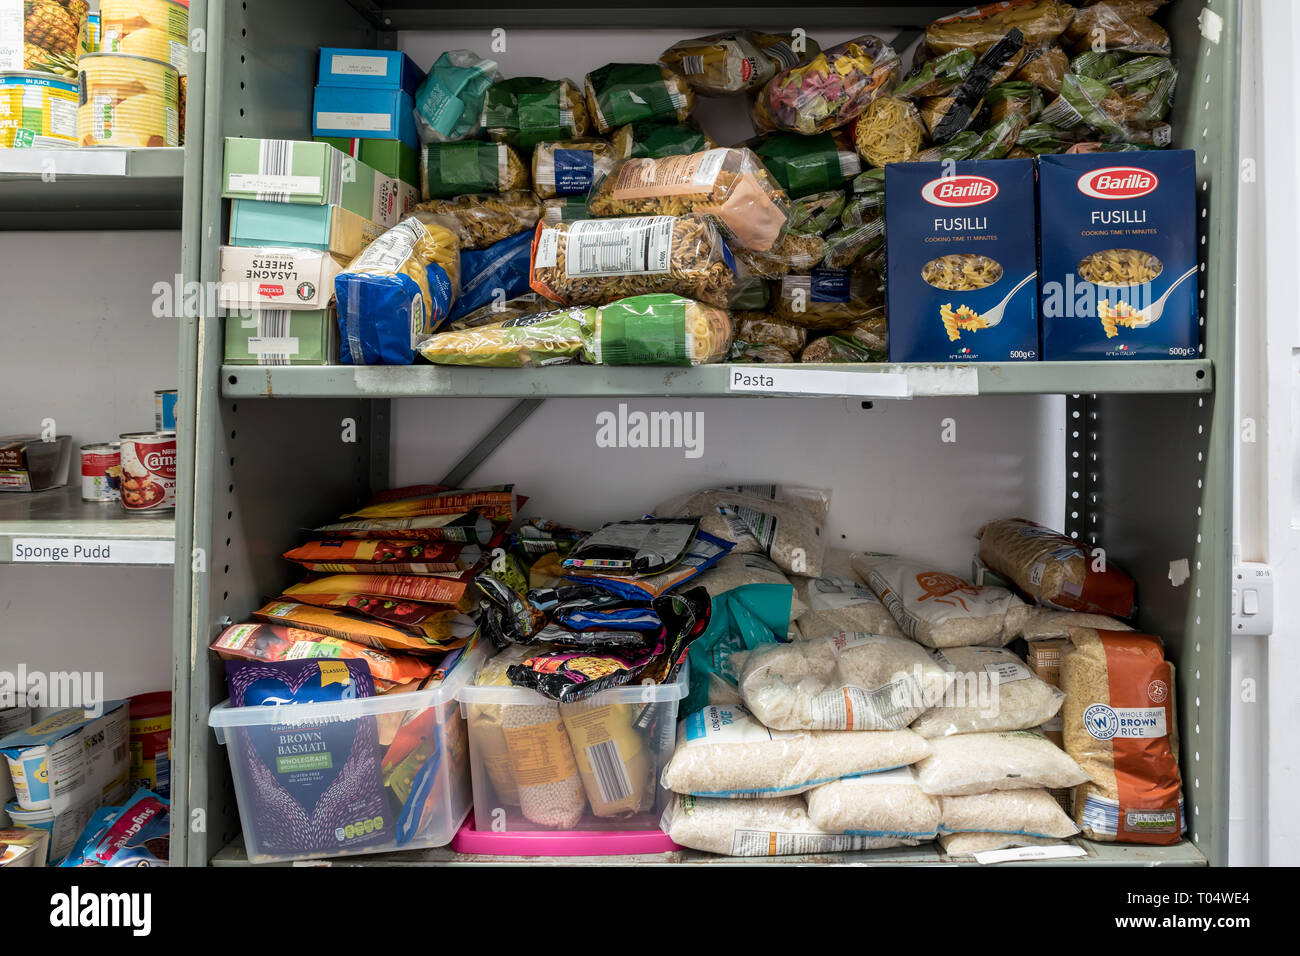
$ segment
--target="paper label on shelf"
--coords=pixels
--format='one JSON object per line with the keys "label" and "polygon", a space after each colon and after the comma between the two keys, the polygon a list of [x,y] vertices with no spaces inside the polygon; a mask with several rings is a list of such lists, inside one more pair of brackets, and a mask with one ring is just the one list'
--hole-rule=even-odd
{"label": "paper label on shelf", "polygon": [[845,371],[787,368],[730,366],[728,370],[728,391],[740,392],[893,398],[909,398],[913,394],[907,373],[866,371]]}
{"label": "paper label on shelf", "polygon": [[321,111],[316,114],[317,125],[322,129],[338,129],[383,132],[390,132],[392,127],[392,117],[388,113],[337,112]]}
{"label": "paper label on shelf", "polygon": [[148,540],[54,538],[14,538],[12,542],[12,563],[57,564],[55,563],[125,565],[129,564],[170,565],[174,560],[175,545],[173,541]]}
{"label": "paper label on shelf", "polygon": [[1082,847],[1070,845],[1060,846],[1033,846],[984,851],[974,854],[974,859],[981,865],[1020,860],[1059,859],[1086,856],[1086,852]]}
{"label": "paper label on shelf", "polygon": [[45,176],[74,175],[124,176],[127,172],[127,151],[118,149],[0,149],[0,173],[25,173]]}

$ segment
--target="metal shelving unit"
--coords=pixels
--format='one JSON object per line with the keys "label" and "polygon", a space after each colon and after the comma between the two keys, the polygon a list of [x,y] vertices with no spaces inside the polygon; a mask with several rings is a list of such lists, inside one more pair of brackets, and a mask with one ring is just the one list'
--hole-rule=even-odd
{"label": "metal shelving unit", "polygon": [[181,227],[185,149],[173,148],[0,149],[0,230],[172,229]]}
{"label": "metal shelving unit", "polygon": [[[0,495],[0,563],[95,564],[166,566],[173,564],[175,523],[172,515],[127,512],[117,502],[84,502],[77,486],[68,486],[43,492]],[[67,548],[60,557],[31,560],[14,546],[25,544]]]}
{"label": "metal shelving unit", "polygon": [[[837,367],[915,395],[975,402],[988,395],[1065,395],[1064,501],[1069,530],[1088,542],[1104,542],[1108,556],[1136,576],[1142,597],[1141,627],[1162,636],[1179,673],[1178,704],[1189,840],[1172,848],[1089,845],[1085,862],[1118,865],[1189,865],[1226,863],[1228,809],[1229,580],[1232,502],[1235,230],[1236,226],[1239,3],[1234,0],[1179,0],[1163,10],[1181,66],[1173,145],[1197,150],[1204,351],[1198,360],[1170,362],[1048,363],[959,367]],[[206,556],[206,571],[192,575],[188,630],[177,629],[177,666],[191,663],[187,726],[177,728],[174,743],[185,782],[174,789],[174,820],[203,820],[178,836],[192,865],[241,863],[237,810],[225,755],[206,725],[208,709],[225,696],[221,671],[206,650],[220,627],[247,614],[287,575],[278,554],[304,523],[331,514],[387,482],[389,471],[389,398],[514,398],[526,418],[530,400],[630,396],[727,397],[727,369],[557,368],[520,371],[430,368],[222,368],[222,319],[204,313],[182,406],[194,415],[194,469],[178,513],[177,548]],[[208,5],[207,97],[202,170],[187,168],[186,201],[202,216],[196,273],[206,282],[218,278],[217,251],[227,223],[218,184],[223,136],[307,137],[317,48],[322,45],[397,47],[397,30],[512,27],[697,28],[750,25],[921,27],[953,4],[690,4],[681,0],[642,10],[583,0],[532,9],[489,3],[473,7],[421,0],[290,0],[253,4],[219,0]],[[423,864],[519,862],[461,856],[443,850],[337,862]],[[941,864],[937,849],[839,857],[829,863]],[[564,860],[560,863],[704,863],[696,853],[644,859]],[[858,388],[819,395],[860,394]]]}

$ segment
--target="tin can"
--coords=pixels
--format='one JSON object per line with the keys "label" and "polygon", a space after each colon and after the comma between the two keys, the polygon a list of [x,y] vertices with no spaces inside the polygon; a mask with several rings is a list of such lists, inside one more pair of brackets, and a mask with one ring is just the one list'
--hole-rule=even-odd
{"label": "tin can", "polygon": [[82,146],[173,147],[179,145],[179,73],[170,63],[141,56],[100,52],[82,55],[79,60],[81,86],[78,115],[78,137]]}
{"label": "tin can", "polygon": [[131,753],[130,760],[131,792],[143,787],[153,791],[162,797],[169,798],[170,784],[171,696],[167,690],[136,695],[130,698],[129,743]]}
{"label": "tin can", "polygon": [[80,50],[81,54],[98,52],[101,33],[101,17],[99,12],[91,11],[88,15],[82,30],[80,40]]}
{"label": "tin can", "polygon": [[37,71],[67,77],[75,73],[79,43],[90,5],[85,0],[41,0],[37,2],[20,2],[5,0],[0,6],[0,71]]}
{"label": "tin can", "polygon": [[187,6],[172,0],[100,0],[101,31],[100,52],[113,52],[142,56],[171,63],[183,77],[187,72],[189,33],[189,11]]}
{"label": "tin can", "polygon": [[121,498],[124,509],[134,511],[168,512],[174,510],[176,483],[176,445],[175,432],[156,432],[126,433],[121,436],[121,463],[122,473]]}
{"label": "tin can", "polygon": [[79,86],[77,80],[39,72],[0,72],[0,147],[64,147],[77,144],[77,118]]}
{"label": "tin can", "polygon": [[83,501],[101,502],[116,501],[120,499],[121,483],[121,468],[120,443],[95,443],[80,446],[82,493]]}
{"label": "tin can", "polygon": [[155,430],[160,431],[176,431],[175,411],[178,393],[177,389],[155,390]]}

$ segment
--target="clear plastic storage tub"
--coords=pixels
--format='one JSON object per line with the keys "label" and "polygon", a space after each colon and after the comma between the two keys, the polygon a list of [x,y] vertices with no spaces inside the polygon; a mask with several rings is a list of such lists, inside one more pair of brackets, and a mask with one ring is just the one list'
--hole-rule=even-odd
{"label": "clear plastic storage tub", "polygon": [[656,831],[669,794],[658,785],[661,770],[673,753],[678,708],[689,690],[685,669],[673,683],[622,686],[598,693],[582,701],[560,704],[534,691],[503,684],[499,658],[460,688],[461,713],[468,723],[476,826],[483,831]]}
{"label": "clear plastic storage tub", "polygon": [[472,808],[465,723],[455,704],[457,693],[491,651],[475,641],[438,687],[340,702],[240,707],[224,702],[211,709],[208,723],[228,750],[248,859],[258,863],[435,847],[448,844]]}

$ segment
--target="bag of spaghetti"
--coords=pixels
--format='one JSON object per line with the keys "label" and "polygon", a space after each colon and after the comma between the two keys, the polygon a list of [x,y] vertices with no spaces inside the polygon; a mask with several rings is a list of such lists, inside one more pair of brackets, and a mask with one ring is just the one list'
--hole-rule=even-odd
{"label": "bag of spaghetti", "polygon": [[531,185],[528,167],[513,148],[503,143],[462,141],[458,142],[432,143],[424,145],[420,166],[422,199],[427,200],[480,192],[501,192],[526,189]]}
{"label": "bag of spaghetti", "polygon": [[755,154],[746,149],[721,148],[688,155],[624,160],[605,176],[597,178],[589,194],[588,210],[593,217],[637,215],[692,215],[713,220],[728,238],[739,246],[758,251],[771,250],[788,222],[788,199]]}
{"label": "bag of spaghetti", "polygon": [[861,172],[862,163],[851,139],[846,135],[827,132],[809,136],[783,133],[772,134],[749,141],[750,147],[776,181],[792,200],[838,188]]}
{"label": "bag of spaghetti", "polygon": [[539,226],[534,238],[531,287],[551,300],[572,305],[601,305],[618,299],[650,293],[672,293],[724,309],[737,282],[732,256],[717,229],[706,220],[665,216],[650,216],[613,219],[593,219]]}
{"label": "bag of spaghetti", "polygon": [[806,274],[790,274],[780,280],[772,311],[776,316],[808,329],[832,331],[844,328],[865,317],[874,306],[874,292],[872,284],[864,273],[827,268],[817,268]]}
{"label": "bag of spaghetti", "polygon": [[596,310],[591,307],[571,307],[505,319],[496,324],[436,334],[425,340],[420,347],[421,355],[436,364],[518,368],[570,363],[577,360],[582,350],[585,335],[594,327]]}
{"label": "bag of spaghetti", "polygon": [[532,163],[533,184],[536,195],[541,199],[587,194],[595,181],[608,175],[616,163],[614,148],[605,140],[589,137],[580,139],[541,143],[535,148]]}
{"label": "bag of spaghetti", "polygon": [[626,124],[646,120],[683,123],[690,117],[694,104],[694,92],[683,78],[658,64],[610,63],[586,75],[584,83],[588,112],[597,131],[606,135],[616,128]]}
{"label": "bag of spaghetti", "polygon": [[759,92],[753,110],[755,125],[760,131],[781,130],[809,135],[845,125],[862,113],[876,97],[886,91],[898,73],[899,61],[894,49],[878,37],[864,35],[836,46],[779,73]]}
{"label": "bag of spaghetti", "polygon": [[872,167],[883,167],[888,163],[912,161],[923,146],[927,133],[916,106],[907,100],[896,96],[884,96],[876,99],[855,122],[853,129],[854,142],[859,155]]}
{"label": "bag of spaghetti", "polygon": [[1036,45],[1054,41],[1069,27],[1076,16],[1075,8],[1061,0],[1031,0],[1027,2],[1008,3],[998,2],[963,10],[932,22],[925,30],[921,49],[926,57],[936,57],[959,49],[970,50],[977,56],[982,55],[1013,29],[1020,30],[1028,44]]}
{"label": "bag of spaghetti", "polygon": [[622,125],[610,135],[610,141],[617,159],[646,158],[662,158],[666,156],[691,154],[717,148],[718,144],[712,138],[692,124],[673,124],[647,120]]}
{"label": "bag of spaghetti", "polygon": [[618,365],[666,365],[685,366],[720,362],[726,358],[732,337],[732,323],[726,310],[670,294],[647,294],[624,299],[602,306],[596,310],[595,320],[583,333],[583,360],[593,364]]}
{"label": "bag of spaghetti", "polygon": [[541,204],[531,190],[523,189],[496,193],[473,193],[435,199],[418,204],[414,210],[452,219],[457,223],[462,251],[482,249],[522,231],[533,230],[541,216]]}
{"label": "bag of spaghetti", "polygon": [[483,107],[482,124],[487,135],[493,140],[506,143],[518,149],[531,149],[540,142],[564,140],[586,136],[591,128],[585,99],[580,89],[570,79],[551,80],[535,77],[516,77],[494,83],[487,91]]}
{"label": "bag of spaghetti", "polygon": [[408,217],[373,241],[334,280],[340,336],[340,363],[356,365],[412,364],[419,341],[433,333],[447,317],[460,289],[459,243],[454,222],[422,212]]}

